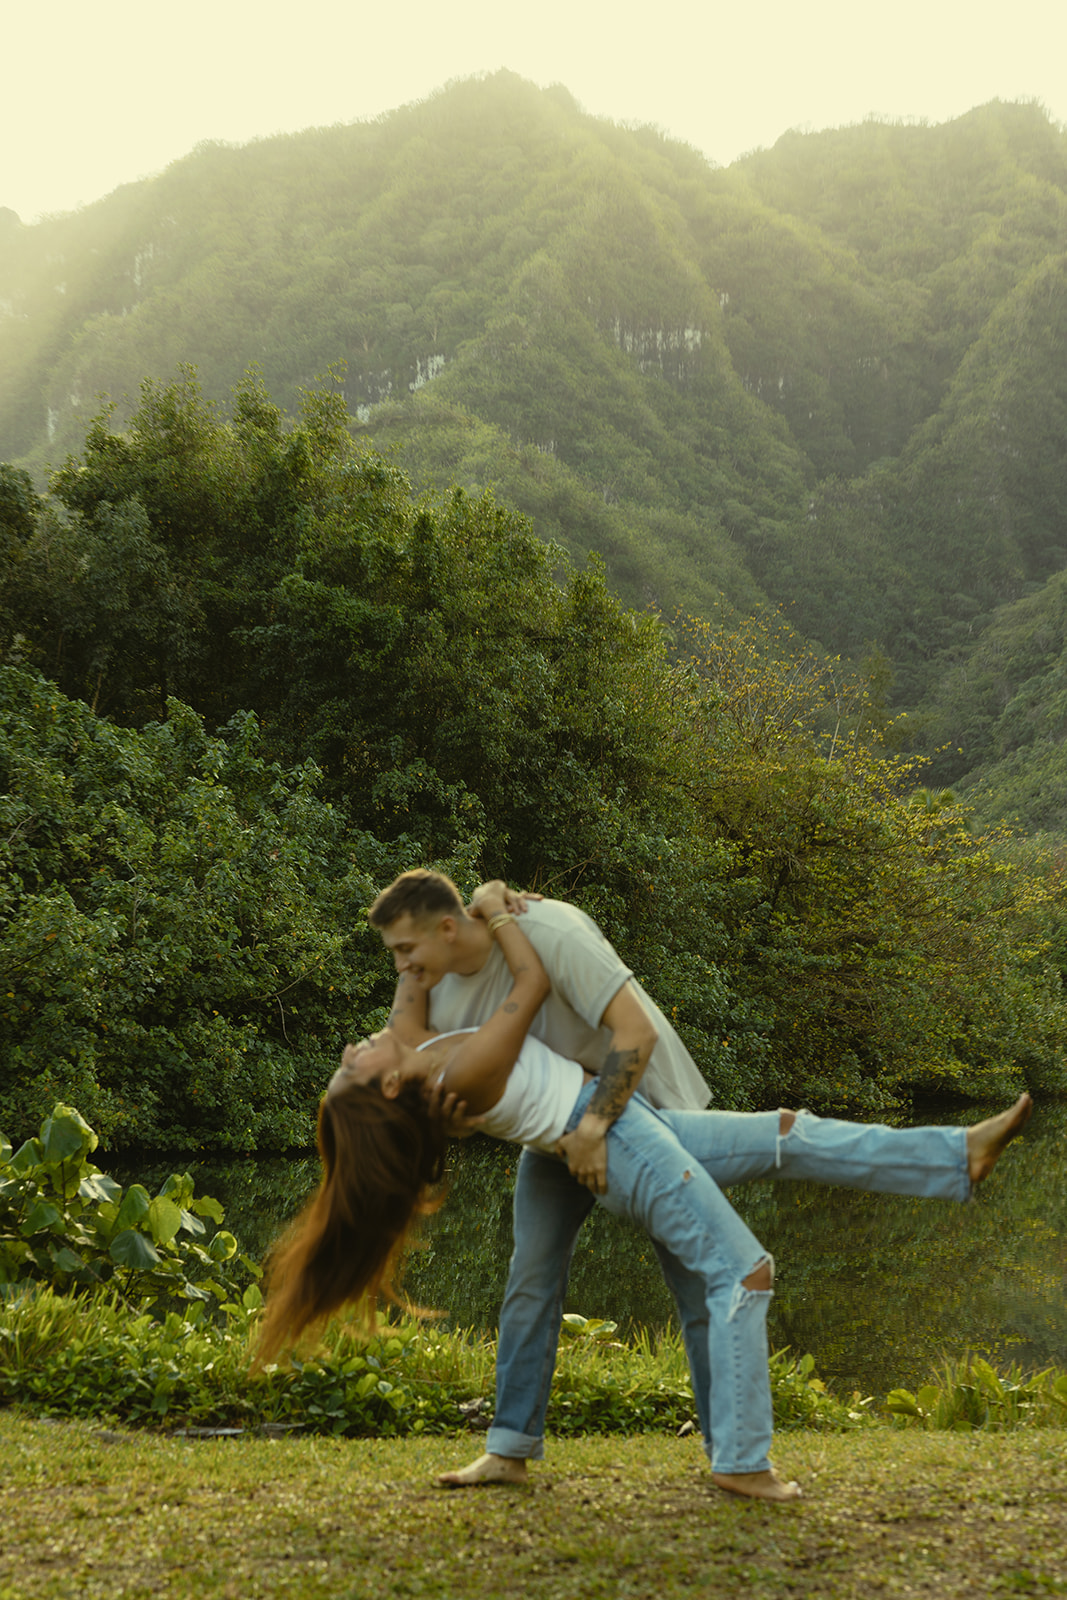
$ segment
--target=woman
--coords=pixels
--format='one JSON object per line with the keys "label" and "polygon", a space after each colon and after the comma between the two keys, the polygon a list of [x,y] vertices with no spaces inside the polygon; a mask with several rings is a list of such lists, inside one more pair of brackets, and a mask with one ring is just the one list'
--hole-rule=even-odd
{"label": "woman", "polygon": [[[596,1081],[577,1064],[565,1060],[525,1034],[550,987],[542,965],[501,899],[480,908],[514,975],[510,994],[476,1032],[438,1037],[428,1033],[422,1047],[413,1050],[388,1030],[347,1049],[319,1110],[319,1147],[325,1173],[318,1192],[271,1256],[268,1298],[256,1357],[261,1363],[346,1302],[398,1297],[392,1277],[415,1215],[430,1208],[429,1193],[442,1174],[444,1135],[423,1104],[423,1089],[431,1084],[466,1101],[469,1113],[486,1115],[485,1130],[554,1152],[560,1137],[579,1122]],[[734,1492],[777,1500],[795,1499],[800,1490],[776,1477],[767,1456],[773,1428],[765,1325],[771,1286],[771,1259],[701,1166],[688,1155],[661,1116],[636,1097],[608,1132],[608,1190],[599,1203],[638,1222],[704,1282],[709,1338],[717,1379],[710,1398],[711,1440],[706,1442],[716,1483]]]}

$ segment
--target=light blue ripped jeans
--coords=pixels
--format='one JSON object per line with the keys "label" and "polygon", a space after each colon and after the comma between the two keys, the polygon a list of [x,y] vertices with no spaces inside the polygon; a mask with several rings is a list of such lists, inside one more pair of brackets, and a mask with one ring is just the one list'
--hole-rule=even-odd
{"label": "light blue ripped jeans", "polygon": [[[639,1100],[648,1117],[676,1136],[678,1143],[715,1183],[726,1185],[760,1178],[799,1179],[854,1188],[960,1201],[970,1197],[964,1127],[892,1128],[820,1118],[800,1111],[789,1133],[780,1135],[781,1112],[655,1111]],[[579,1228],[595,1201],[558,1158],[524,1149],[519,1165],[514,1198],[514,1249],[499,1323],[495,1417],[487,1438],[487,1450],[503,1456],[542,1459],[543,1432],[571,1258]],[[650,1229],[654,1246],[677,1306],[689,1361],[700,1428],[717,1471],[760,1469],[721,1467],[711,1408],[713,1328],[701,1269],[692,1268]],[[609,1137],[609,1194],[601,1202],[647,1226],[629,1207],[625,1179],[612,1153],[618,1122]],[[738,1282],[767,1254],[756,1247],[736,1277]],[[571,1127],[578,1121],[592,1087],[587,1085],[571,1119]],[[744,1227],[720,1194],[729,1217]],[[725,1378],[718,1354],[714,1368]]]}

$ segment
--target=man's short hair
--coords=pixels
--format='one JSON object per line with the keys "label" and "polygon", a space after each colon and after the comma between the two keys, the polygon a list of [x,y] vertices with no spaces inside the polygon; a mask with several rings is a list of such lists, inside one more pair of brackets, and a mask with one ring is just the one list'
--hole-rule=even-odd
{"label": "man's short hair", "polygon": [[372,926],[381,929],[387,928],[403,915],[408,914],[414,919],[421,919],[429,916],[464,915],[462,899],[455,885],[446,875],[426,869],[415,869],[402,874],[389,886],[379,894],[368,909],[368,919]]}

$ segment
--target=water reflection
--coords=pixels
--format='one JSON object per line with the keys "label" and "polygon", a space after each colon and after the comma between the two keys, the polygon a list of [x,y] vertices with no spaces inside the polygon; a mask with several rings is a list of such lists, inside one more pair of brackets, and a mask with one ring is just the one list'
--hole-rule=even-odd
{"label": "water reflection", "polygon": [[[998,1364],[1016,1361],[1026,1367],[1067,1364],[1067,1106],[1039,1107],[1024,1140],[1010,1150],[972,1203],[964,1206],[801,1186],[754,1186],[733,1196],[757,1233],[776,1254],[779,1269],[772,1327],[773,1342],[814,1352],[823,1375],[837,1388],[882,1393],[897,1383],[910,1387],[925,1380],[942,1354],[957,1355],[969,1348],[989,1353]],[[953,1113],[924,1120],[955,1121]]]}
{"label": "water reflection", "polygon": [[[814,1353],[821,1373],[837,1390],[876,1393],[925,1381],[941,1354],[975,1349],[1028,1366],[1067,1365],[1067,1105],[1039,1106],[1024,1141],[1011,1149],[974,1204],[962,1206],[798,1185],[762,1183],[736,1187],[730,1198],[777,1260],[777,1281],[770,1328],[772,1344]],[[417,1301],[446,1310],[453,1325],[492,1329],[501,1300],[511,1243],[510,1194],[516,1151],[476,1137],[456,1147],[449,1199],[426,1229],[424,1243],[409,1265],[405,1284]],[[566,1309],[615,1319],[622,1324],[665,1325],[673,1312],[645,1236],[597,1209],[584,1228],[576,1251]],[[271,1239],[318,1180],[315,1159],[285,1157],[229,1163],[190,1163],[199,1191],[217,1195],[226,1207],[226,1222],[250,1254],[261,1258]],[[172,1163],[115,1175],[152,1184],[172,1170]],[[956,1121],[956,1111],[926,1107],[921,1121]],[[966,1120],[978,1120],[986,1109],[971,1108]]]}

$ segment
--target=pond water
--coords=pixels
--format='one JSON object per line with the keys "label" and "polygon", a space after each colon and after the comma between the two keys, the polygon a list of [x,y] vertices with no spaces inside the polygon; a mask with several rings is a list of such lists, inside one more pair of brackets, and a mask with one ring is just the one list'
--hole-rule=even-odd
{"label": "pond water", "polygon": [[[839,1393],[883,1394],[893,1386],[913,1387],[928,1379],[940,1358],[977,1350],[1002,1365],[1067,1367],[1067,1104],[1039,1105],[1024,1138],[1011,1148],[974,1203],[961,1206],[796,1184],[759,1183],[734,1187],[731,1200],[776,1259],[776,1292],[770,1320],[771,1345],[814,1354],[820,1375]],[[406,1286],[417,1302],[445,1310],[453,1326],[494,1329],[511,1247],[510,1191],[517,1151],[478,1137],[456,1145],[449,1200],[429,1224],[407,1271]],[[672,1319],[671,1304],[645,1236],[597,1209],[584,1227],[576,1253],[566,1309],[634,1325],[662,1327]],[[200,1193],[216,1194],[226,1208],[226,1224],[257,1258],[317,1181],[317,1161],[300,1155],[225,1163],[187,1163]],[[135,1177],[151,1186],[176,1164],[114,1172],[124,1183]],[[958,1108],[925,1106],[916,1121],[958,1121]],[[988,1109],[970,1107],[962,1120],[978,1120]]]}

